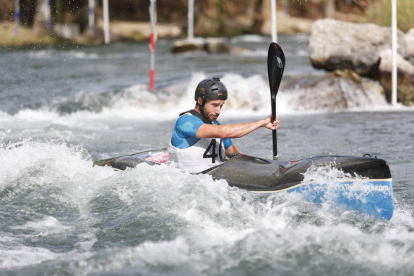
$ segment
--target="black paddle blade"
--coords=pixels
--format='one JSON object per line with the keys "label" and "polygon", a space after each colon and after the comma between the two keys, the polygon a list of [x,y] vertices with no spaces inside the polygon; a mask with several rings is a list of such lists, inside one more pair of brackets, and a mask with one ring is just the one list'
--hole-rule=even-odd
{"label": "black paddle blade", "polygon": [[[282,78],[285,66],[285,58],[284,53],[281,47],[276,43],[272,42],[269,47],[267,65],[268,63],[268,73],[270,90],[271,94],[272,116],[272,121],[275,121],[276,117],[276,97]],[[277,159],[278,154],[277,153],[277,134],[276,130],[272,130],[273,146],[273,159]]]}
{"label": "black paddle blade", "polygon": [[272,42],[269,47],[267,64],[268,66],[268,71],[269,83],[271,95],[271,100],[275,99],[281,82],[285,66],[285,56],[283,51],[281,47],[276,43]]}

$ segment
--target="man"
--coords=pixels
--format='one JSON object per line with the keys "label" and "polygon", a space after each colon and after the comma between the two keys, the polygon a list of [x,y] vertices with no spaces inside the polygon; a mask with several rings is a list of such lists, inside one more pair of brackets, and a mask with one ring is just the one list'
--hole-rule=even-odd
{"label": "man", "polygon": [[280,123],[278,116],[275,122],[271,122],[271,114],[266,119],[248,123],[228,125],[221,125],[216,121],[227,98],[227,90],[224,84],[217,78],[202,80],[198,85],[195,92],[195,97],[196,105],[194,109],[181,113],[175,124],[172,134],[172,138],[169,145],[169,160],[174,163],[179,167],[186,170],[191,173],[198,173],[223,163],[225,156],[230,157],[236,153],[242,153],[232,142],[230,138],[240,138],[261,127],[265,127],[271,130],[276,130]]}

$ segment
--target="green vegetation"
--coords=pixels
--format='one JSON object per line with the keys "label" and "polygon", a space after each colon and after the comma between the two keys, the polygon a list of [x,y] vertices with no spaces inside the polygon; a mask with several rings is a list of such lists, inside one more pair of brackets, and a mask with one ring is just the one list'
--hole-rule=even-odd
{"label": "green vegetation", "polygon": [[26,26],[21,25],[19,29],[19,36],[15,36],[15,26],[14,22],[10,22],[6,21],[7,22],[0,22],[1,38],[0,43],[0,47],[20,46],[29,45],[50,45],[56,43],[56,38],[50,35],[36,36],[33,33],[32,29],[24,27]]}
{"label": "green vegetation", "polygon": [[[397,25],[400,30],[406,33],[409,29],[414,28],[414,0],[397,0]],[[391,0],[380,0],[368,8],[367,13],[368,17],[371,19],[370,21],[383,26],[391,26]]]}

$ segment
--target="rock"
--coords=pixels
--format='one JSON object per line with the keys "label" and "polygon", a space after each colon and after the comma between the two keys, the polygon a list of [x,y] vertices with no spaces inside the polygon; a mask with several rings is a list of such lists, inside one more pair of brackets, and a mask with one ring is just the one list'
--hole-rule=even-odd
{"label": "rock", "polygon": [[[414,105],[414,66],[409,62],[404,59],[399,55],[397,55],[397,100],[405,105]],[[391,97],[392,83],[392,50],[385,50],[380,53],[381,60],[379,68],[381,84],[384,86],[388,99],[392,98]]]}
{"label": "rock", "polygon": [[175,41],[173,47],[171,51],[174,53],[178,54],[179,53],[183,53],[191,51],[199,51],[204,50],[204,46],[205,40],[203,39],[195,39],[193,40],[179,40]]}
{"label": "rock", "polygon": [[55,35],[61,37],[69,39],[73,39],[76,38],[80,36],[80,26],[77,24],[57,24],[53,26],[53,31]]}
{"label": "rock", "polygon": [[[313,20],[304,18],[287,16],[283,11],[277,11],[277,25],[279,34],[287,34],[306,33],[310,33]],[[266,18],[263,22],[260,29],[260,33],[263,35],[271,35],[271,27],[272,22],[271,18]]]}
{"label": "rock", "polygon": [[411,57],[414,57],[414,28],[413,28],[409,30],[405,36],[405,39],[407,47],[408,52]]}
{"label": "rock", "polygon": [[358,75],[351,71],[336,71],[333,73],[318,77],[313,76],[309,77],[302,77],[299,79],[291,80],[292,87],[288,82],[287,86],[283,87],[284,95],[288,95],[290,92],[289,101],[285,104],[296,107],[299,110],[320,110],[328,112],[361,109],[365,109],[374,106],[383,105],[387,104],[384,94],[384,89],[379,82],[365,78],[357,78],[357,82],[351,79]]}
{"label": "rock", "polygon": [[[110,26],[111,38],[111,42],[113,35],[117,37],[121,40],[134,40],[136,41],[149,40],[151,32],[150,23],[148,22],[137,22],[121,21],[111,20]],[[181,30],[178,26],[171,24],[167,24],[157,23],[156,28],[157,38],[161,39],[164,38],[177,38],[181,36]],[[103,28],[103,22],[101,19],[97,19],[97,28]]]}
{"label": "rock", "polygon": [[347,79],[351,80],[357,83],[362,83],[362,79],[360,75],[353,71],[348,69],[344,69],[346,70],[336,70],[331,73],[331,76],[336,77]]}
{"label": "rock", "polygon": [[[248,47],[235,46],[237,47],[232,47],[231,54],[231,55],[238,56],[247,56],[258,55],[256,54],[258,50],[256,48],[250,47],[246,48]],[[267,55],[267,51],[263,54]],[[260,52],[259,53],[260,55]]]}
{"label": "rock", "polygon": [[221,38],[206,38],[205,48],[207,52],[214,54],[227,53],[231,52],[230,51],[228,47]]}
{"label": "rock", "polygon": [[204,50],[211,54],[228,53],[230,52],[228,46],[225,44],[223,39],[219,38],[205,38],[207,39],[200,38],[196,38],[192,40],[181,40],[175,41],[172,50],[173,53],[182,53],[190,51],[197,51]]}
{"label": "rock", "polygon": [[247,52],[251,51],[253,50],[245,47],[237,46],[232,48],[231,54],[237,56],[242,56]]}
{"label": "rock", "polygon": [[[312,25],[311,34],[309,41],[309,51],[312,64],[315,68],[321,68],[329,70],[342,69],[350,69],[363,76],[373,75],[379,64],[379,52],[391,48],[391,28],[378,26],[374,24],[362,24],[350,23],[329,19],[318,20]],[[398,41],[401,42],[398,46],[398,53],[405,58],[409,57],[404,35],[401,31],[398,31]]]}

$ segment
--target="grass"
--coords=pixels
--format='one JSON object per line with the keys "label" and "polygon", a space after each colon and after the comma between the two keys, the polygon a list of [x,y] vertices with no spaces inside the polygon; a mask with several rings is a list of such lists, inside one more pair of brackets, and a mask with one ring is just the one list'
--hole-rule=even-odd
{"label": "grass", "polygon": [[[391,26],[391,0],[379,0],[376,2],[371,4],[367,11],[367,14],[371,21],[379,25],[386,26]],[[401,31],[406,32],[412,28],[414,28],[414,0],[397,0],[397,26]]]}
{"label": "grass", "polygon": [[21,25],[19,29],[19,34],[17,37],[15,34],[15,26],[14,22],[0,22],[0,29],[1,35],[0,42],[0,46],[7,46],[5,47],[13,46],[36,45],[50,45],[55,43],[55,38],[49,35],[45,35],[40,37],[35,36],[32,30]]}

